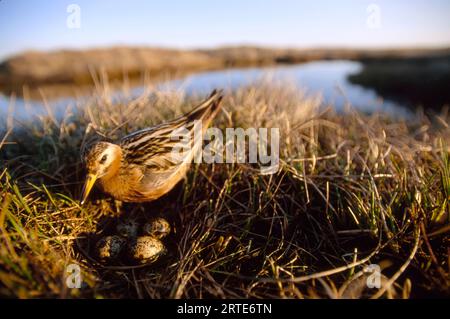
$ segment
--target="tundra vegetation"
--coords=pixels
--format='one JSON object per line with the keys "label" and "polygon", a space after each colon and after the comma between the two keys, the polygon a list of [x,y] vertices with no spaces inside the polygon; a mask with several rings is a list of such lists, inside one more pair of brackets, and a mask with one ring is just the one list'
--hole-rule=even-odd
{"label": "tundra vegetation", "polygon": [[[168,194],[154,202],[143,204],[119,203],[97,191],[83,207],[78,201],[85,173],[80,158],[80,148],[92,129],[112,139],[175,117],[192,108],[201,96],[187,96],[182,92],[159,91],[151,87],[140,97],[112,104],[107,83],[99,86],[89,99],[68,110],[63,118],[57,118],[52,113],[27,121],[2,120],[5,128],[0,138],[0,295],[10,297],[119,298],[123,297],[186,298],[396,298],[448,296],[449,286],[450,115],[447,108],[429,115],[418,111],[409,119],[394,118],[384,114],[363,114],[349,107],[337,114],[331,105],[324,105],[319,96],[306,95],[293,86],[263,82],[225,94],[222,111],[212,124],[223,131],[231,127],[279,127],[280,147],[279,171],[274,174],[263,175],[252,163],[194,163],[184,181]],[[143,223],[154,216],[165,216],[174,231],[163,240],[168,252],[155,261],[144,264],[99,262],[93,251],[96,239],[111,232],[118,220],[132,218]],[[68,266],[74,264],[80,267],[81,288],[71,288],[67,286]],[[380,269],[379,288],[370,288],[374,273],[369,269]]]}

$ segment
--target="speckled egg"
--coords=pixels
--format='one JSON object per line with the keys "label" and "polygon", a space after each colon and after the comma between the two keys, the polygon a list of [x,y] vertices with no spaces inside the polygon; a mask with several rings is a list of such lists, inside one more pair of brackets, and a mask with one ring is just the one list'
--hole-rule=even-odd
{"label": "speckled egg", "polygon": [[166,237],[169,233],[170,235],[171,228],[169,223],[166,219],[159,217],[152,219],[146,223],[143,227],[143,232],[147,235],[149,235],[160,239]]}
{"label": "speckled egg", "polygon": [[132,259],[141,263],[145,263],[155,259],[165,252],[165,248],[162,242],[158,239],[154,237],[150,236],[142,236],[135,239],[129,242],[128,246],[129,250],[129,254]]}
{"label": "speckled egg", "polygon": [[118,258],[126,243],[126,239],[116,235],[111,236],[107,236],[102,238],[97,242],[96,247],[98,257],[103,261],[113,260]]}
{"label": "speckled egg", "polygon": [[132,238],[137,236],[139,225],[135,220],[131,219],[126,219],[128,220],[121,221],[117,224],[116,229],[119,235],[128,238]]}

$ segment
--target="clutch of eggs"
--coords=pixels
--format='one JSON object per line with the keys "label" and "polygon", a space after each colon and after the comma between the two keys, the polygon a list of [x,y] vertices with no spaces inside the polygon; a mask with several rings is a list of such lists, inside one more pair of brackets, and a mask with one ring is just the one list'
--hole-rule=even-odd
{"label": "clutch of eggs", "polygon": [[145,223],[142,228],[143,236],[138,236],[139,230],[139,225],[136,220],[131,219],[120,221],[116,226],[117,235],[112,235],[103,237],[97,242],[96,247],[97,255],[102,262],[107,262],[117,260],[122,256],[126,256],[139,263],[144,263],[153,261],[166,252],[165,246],[160,240],[168,235],[171,230],[170,224],[164,218],[156,217]]}

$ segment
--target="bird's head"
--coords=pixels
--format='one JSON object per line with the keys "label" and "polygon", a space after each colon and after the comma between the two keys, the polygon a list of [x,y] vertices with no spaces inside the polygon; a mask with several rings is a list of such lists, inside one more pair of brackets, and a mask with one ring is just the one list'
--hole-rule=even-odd
{"label": "bird's head", "polygon": [[82,191],[81,200],[81,205],[85,202],[97,179],[102,178],[107,178],[113,176],[117,171],[120,165],[121,157],[121,149],[118,145],[106,142],[97,142],[87,146],[84,153],[82,156],[84,162],[87,170],[87,177]]}

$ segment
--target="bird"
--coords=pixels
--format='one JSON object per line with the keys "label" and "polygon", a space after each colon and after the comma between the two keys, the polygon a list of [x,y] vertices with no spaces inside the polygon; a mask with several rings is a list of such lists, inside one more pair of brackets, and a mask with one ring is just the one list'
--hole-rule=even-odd
{"label": "bird", "polygon": [[194,156],[199,147],[198,143],[189,140],[189,147],[176,158],[173,154],[173,150],[179,141],[173,138],[175,132],[182,129],[190,134],[196,130],[196,125],[200,123],[202,137],[211,122],[215,117],[220,109],[223,96],[222,91],[214,90],[206,99],[188,113],[168,122],[137,131],[124,137],[116,143],[106,140],[96,141],[82,149],[82,157],[88,173],[81,193],[80,205],[84,205],[94,185],[100,186],[101,190],[117,200],[125,202],[147,202],[155,200],[167,193],[184,177]]}

